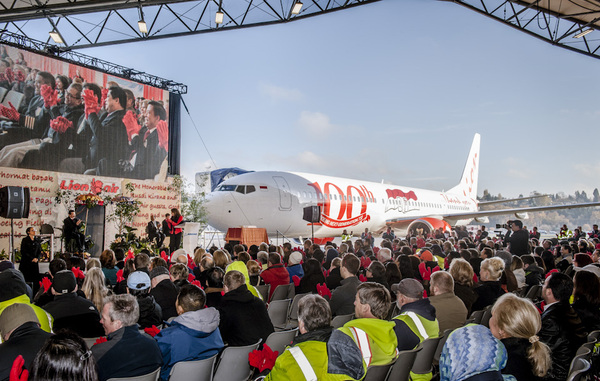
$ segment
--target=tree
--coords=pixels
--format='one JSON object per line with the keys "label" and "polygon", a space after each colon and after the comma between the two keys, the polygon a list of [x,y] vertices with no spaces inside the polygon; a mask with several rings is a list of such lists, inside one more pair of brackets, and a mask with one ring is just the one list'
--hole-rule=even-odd
{"label": "tree", "polygon": [[204,184],[197,184],[196,188],[186,179],[181,176],[177,175],[173,177],[173,181],[170,187],[173,191],[180,193],[181,197],[181,204],[180,211],[186,221],[193,222],[197,222],[202,224],[206,224],[206,211],[204,207],[205,196],[205,192],[201,190]]}

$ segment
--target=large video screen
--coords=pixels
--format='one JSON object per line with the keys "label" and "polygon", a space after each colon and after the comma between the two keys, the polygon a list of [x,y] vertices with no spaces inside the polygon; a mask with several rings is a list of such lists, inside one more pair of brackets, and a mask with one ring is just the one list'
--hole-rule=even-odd
{"label": "large video screen", "polygon": [[74,64],[10,46],[0,45],[0,154],[0,167],[23,168],[81,174],[164,181],[168,170],[169,130],[169,92]]}

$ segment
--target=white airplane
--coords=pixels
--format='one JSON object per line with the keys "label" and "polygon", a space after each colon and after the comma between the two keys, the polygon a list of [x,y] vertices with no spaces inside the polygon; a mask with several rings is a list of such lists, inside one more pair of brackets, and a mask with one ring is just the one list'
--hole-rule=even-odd
{"label": "white airplane", "polygon": [[[207,196],[206,207],[209,225],[221,231],[234,227],[254,226],[266,229],[269,236],[282,235],[289,237],[309,237],[313,228],[315,237],[335,237],[341,235],[343,230],[361,232],[365,229],[380,233],[388,227],[403,231],[422,228],[426,233],[439,228],[447,230],[454,226],[467,224],[474,220],[483,223],[488,222],[487,216],[513,214],[518,218],[527,218],[527,212],[596,206],[600,203],[546,206],[480,211],[478,206],[486,203],[477,201],[480,140],[480,134],[475,134],[462,176],[458,185],[444,192],[311,174],[291,172],[263,171],[246,173],[227,179]],[[319,222],[312,224],[303,219],[305,207],[320,206]]]}

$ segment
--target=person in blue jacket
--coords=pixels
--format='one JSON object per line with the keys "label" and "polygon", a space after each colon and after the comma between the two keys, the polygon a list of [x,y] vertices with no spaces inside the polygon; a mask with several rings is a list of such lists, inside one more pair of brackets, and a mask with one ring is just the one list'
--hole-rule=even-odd
{"label": "person in blue jacket", "polygon": [[161,371],[161,380],[168,380],[172,367],[178,362],[200,360],[208,358],[219,352],[224,346],[219,328],[220,314],[215,308],[205,308],[206,296],[202,289],[194,285],[188,284],[181,288],[177,298],[176,305],[178,316],[171,322],[170,327],[164,329],[155,337],[163,357],[163,363]]}

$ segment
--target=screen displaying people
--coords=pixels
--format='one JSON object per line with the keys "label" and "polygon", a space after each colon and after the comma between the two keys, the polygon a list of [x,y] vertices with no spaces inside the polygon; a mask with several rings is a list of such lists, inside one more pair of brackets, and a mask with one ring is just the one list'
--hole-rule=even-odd
{"label": "screen displaying people", "polygon": [[22,168],[128,178],[162,180],[166,176],[169,145],[168,104],[169,92],[112,76],[66,62],[9,46],[3,46],[0,53],[0,167]]}

